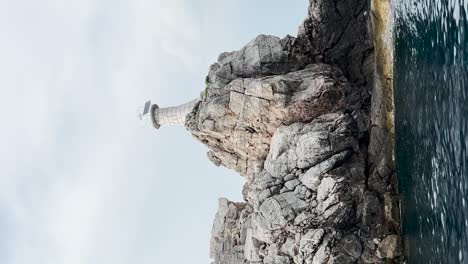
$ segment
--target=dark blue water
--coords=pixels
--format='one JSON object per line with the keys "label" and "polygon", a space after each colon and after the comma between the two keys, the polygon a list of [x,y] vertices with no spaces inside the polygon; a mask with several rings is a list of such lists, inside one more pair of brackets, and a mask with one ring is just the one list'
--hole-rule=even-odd
{"label": "dark blue water", "polygon": [[402,196],[402,215],[405,250],[409,263],[468,263],[468,61],[468,23],[467,18],[468,0],[396,0],[396,36],[394,84],[395,86],[397,161],[400,189]]}

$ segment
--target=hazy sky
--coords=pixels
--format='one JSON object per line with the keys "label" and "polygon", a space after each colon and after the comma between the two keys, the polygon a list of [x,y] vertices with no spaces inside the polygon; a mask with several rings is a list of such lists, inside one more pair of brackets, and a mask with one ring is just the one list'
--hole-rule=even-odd
{"label": "hazy sky", "polygon": [[162,107],[185,102],[199,95],[209,66],[222,51],[236,50],[260,33],[282,36],[296,34],[298,26],[306,14],[308,0],[190,0],[13,0],[0,3],[0,264],[141,264],[210,263],[208,255],[210,232],[219,196],[240,201],[243,179],[235,173],[213,166],[206,157],[207,148],[193,139],[183,127],[164,127],[159,130],[140,127],[136,117],[138,106],[150,98]]}

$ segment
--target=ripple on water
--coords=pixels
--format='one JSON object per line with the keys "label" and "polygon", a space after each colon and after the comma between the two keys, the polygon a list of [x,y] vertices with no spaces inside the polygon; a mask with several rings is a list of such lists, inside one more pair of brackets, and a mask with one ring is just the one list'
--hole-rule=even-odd
{"label": "ripple on water", "polygon": [[396,9],[395,88],[397,157],[398,172],[402,197],[403,228],[406,251],[410,263],[468,263],[468,203],[468,158],[467,154],[468,136],[468,26],[467,14],[468,0],[396,0]]}

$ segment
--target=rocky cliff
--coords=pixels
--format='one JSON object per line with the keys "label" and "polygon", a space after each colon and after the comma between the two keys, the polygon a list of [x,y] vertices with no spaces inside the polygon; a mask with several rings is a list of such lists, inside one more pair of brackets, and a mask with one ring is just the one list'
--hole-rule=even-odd
{"label": "rocky cliff", "polygon": [[310,0],[308,16],[300,27],[297,37],[288,36],[282,39],[272,36],[260,35],[238,51],[222,53],[209,70],[206,89],[201,96],[201,101],[187,118],[186,127],[199,140],[210,148],[208,158],[215,163],[237,171],[247,179],[243,190],[244,202],[235,203],[221,198],[213,226],[210,252],[215,264],[261,263],[271,264],[368,263],[400,263],[400,240],[398,224],[398,209],[390,148],[383,145],[392,143],[388,136],[380,130],[371,129],[372,120],[381,107],[375,97],[383,94],[376,91],[374,77],[376,66],[370,2],[366,0]]}

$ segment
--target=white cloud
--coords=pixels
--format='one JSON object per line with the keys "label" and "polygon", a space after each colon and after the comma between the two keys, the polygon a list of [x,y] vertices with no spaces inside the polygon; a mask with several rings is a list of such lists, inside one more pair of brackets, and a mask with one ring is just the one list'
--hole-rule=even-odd
{"label": "white cloud", "polygon": [[[192,263],[208,262],[208,246],[209,232],[217,198],[229,191],[239,199],[242,179],[217,174],[226,172],[215,168],[207,160],[201,147],[183,129],[139,130],[135,116],[137,105],[150,98],[161,100],[162,104],[181,103],[199,94],[208,65],[217,55],[224,45],[242,41],[237,31],[222,24],[225,19],[230,24],[236,22],[241,14],[240,3],[224,3],[213,0],[196,1],[180,0],[122,0],[44,1],[19,0],[0,2],[0,115],[0,160],[0,262],[7,264],[51,264],[136,263],[164,263],[179,263],[170,257],[184,244]],[[228,34],[224,40],[205,28],[215,29],[215,34]],[[175,223],[190,230],[175,230]],[[199,236],[206,240],[204,245],[199,242]],[[174,205],[189,207],[182,210]],[[183,223],[188,216],[193,220]],[[202,188],[212,188],[208,193]]]}
{"label": "white cloud", "polygon": [[[101,2],[102,7],[93,1],[43,1],[35,5],[28,2],[18,2],[3,12],[5,25],[15,24],[14,28],[6,27],[11,34],[9,40],[0,46],[2,53],[12,64],[1,63],[2,71],[10,74],[1,78],[2,94],[9,94],[1,99],[3,130],[1,157],[7,163],[2,163],[1,191],[2,213],[9,214],[11,230],[7,249],[11,263],[93,263],[99,241],[111,243],[112,239],[96,237],[103,229],[104,221],[118,214],[124,201],[117,195],[129,179],[123,173],[129,173],[126,162],[133,162],[127,151],[135,135],[133,129],[127,129],[135,119],[133,112],[150,87],[145,81],[146,67],[166,52],[190,67],[190,55],[180,43],[193,42],[196,36],[185,31],[197,31],[194,23],[182,19],[172,20],[182,12],[187,19],[191,15],[182,2],[172,1],[164,8],[160,8],[161,2],[139,1],[131,5],[133,14],[125,14],[128,2],[112,2],[114,14],[105,10],[110,3]],[[125,247],[121,250],[108,258],[117,259],[125,254]],[[158,69],[166,62],[160,62],[150,68],[158,75]],[[135,21],[121,20],[123,16],[132,16]],[[171,47],[160,49],[167,42]],[[65,162],[65,166],[55,163],[59,161]],[[119,39],[123,43],[113,43]]]}
{"label": "white cloud", "polygon": [[[133,14],[126,14],[129,2],[101,2],[101,8],[95,1],[44,1],[40,2],[18,1],[2,9],[2,32],[6,32],[8,37],[0,45],[0,53],[10,64],[1,63],[1,88],[2,148],[0,152],[2,177],[0,177],[2,214],[8,214],[9,237],[2,237],[9,243],[4,243],[10,263],[20,264],[25,263],[91,263],[98,241],[112,241],[96,237],[109,215],[117,215],[123,198],[116,195],[123,187],[121,181],[129,171],[126,162],[131,162],[136,157],[129,157],[127,150],[136,136],[134,130],[126,127],[136,124],[133,112],[149,87],[144,80],[145,66],[155,58],[162,56],[159,46],[164,42],[192,41],[191,37],[169,19],[185,7],[173,1],[168,9],[157,8],[152,1],[140,1],[133,6]],[[132,22],[121,21],[122,16],[132,16],[136,19]],[[116,14],[107,11],[109,4],[113,5],[112,10]],[[117,257],[123,255],[124,251],[114,253]],[[113,42],[117,40],[124,40],[121,44]],[[125,35],[133,37],[125,41]]]}

